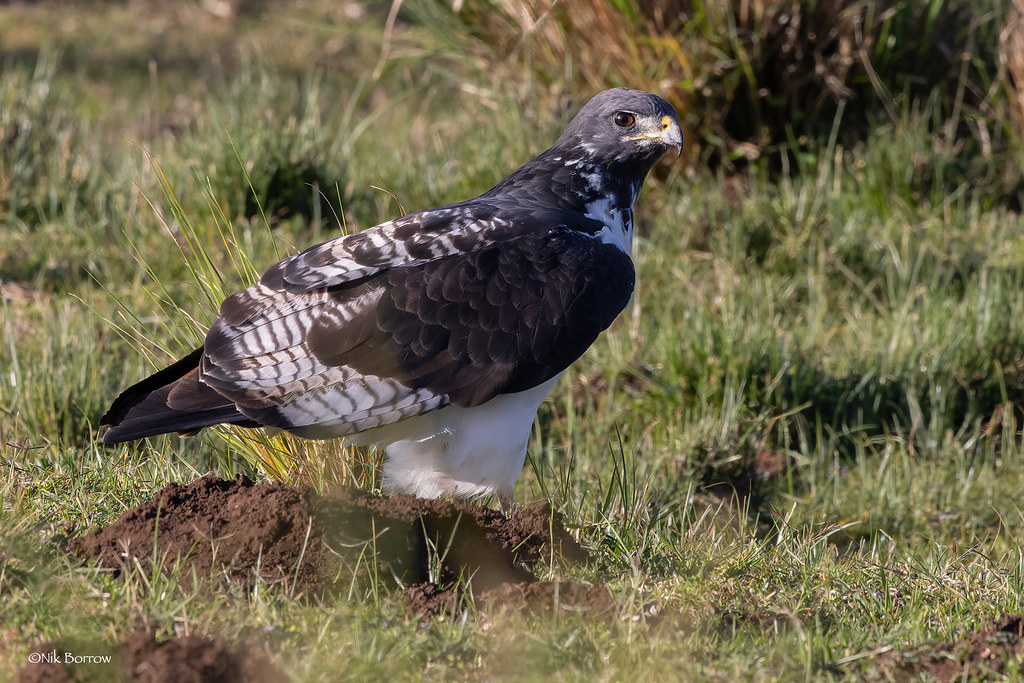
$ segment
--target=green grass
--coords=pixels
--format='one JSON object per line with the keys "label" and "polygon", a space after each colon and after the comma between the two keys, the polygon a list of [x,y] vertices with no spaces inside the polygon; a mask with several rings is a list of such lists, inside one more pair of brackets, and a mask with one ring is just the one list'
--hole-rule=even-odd
{"label": "green grass", "polygon": [[388,37],[390,59],[374,81],[387,7],[342,20],[333,5],[313,3],[298,10],[243,11],[231,26],[170,12],[167,35],[188,35],[187,50],[124,27],[118,11],[101,3],[71,32],[48,4],[0,8],[0,36],[20,41],[0,56],[0,283],[0,632],[0,669],[7,677],[42,642],[99,642],[109,649],[140,625],[164,634],[202,633],[252,646],[299,681],[329,678],[664,680],[779,680],[853,678],[872,669],[872,651],[953,639],[1023,609],[1024,488],[1024,221],[1019,212],[1020,139],[986,154],[945,133],[948,97],[893,98],[897,113],[859,141],[832,134],[727,178],[691,161],[659,166],[637,209],[639,290],[622,318],[565,376],[541,410],[516,499],[550,497],[599,562],[593,567],[541,571],[609,585],[617,609],[607,618],[468,611],[426,621],[406,613],[398,596],[372,590],[313,601],[271,585],[245,592],[217,581],[186,591],[158,570],[115,579],[66,557],[61,541],[117,517],[171,481],[188,481],[205,472],[259,471],[254,455],[284,448],[276,472],[320,487],[327,479],[373,486],[364,454],[277,438],[246,445],[223,434],[190,441],[163,436],[136,447],[102,448],[95,443],[97,421],[117,391],[192,344],[215,310],[216,293],[230,292],[287,252],[400,214],[433,206],[478,194],[555,138],[570,111],[525,108],[530,93],[553,91],[522,68],[520,88],[502,84],[510,69],[451,50],[460,43],[406,17]]}

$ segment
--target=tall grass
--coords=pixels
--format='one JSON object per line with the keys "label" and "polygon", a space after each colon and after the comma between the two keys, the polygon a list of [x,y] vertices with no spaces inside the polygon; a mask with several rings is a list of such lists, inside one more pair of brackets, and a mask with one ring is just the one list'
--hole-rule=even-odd
{"label": "tall grass", "polygon": [[[457,3],[458,13],[447,12],[447,3],[414,3],[409,12],[448,37],[459,49],[487,58],[501,78],[520,76],[523,100],[562,104],[573,90],[594,91],[623,84],[663,93],[681,109],[696,159],[731,168],[765,156],[773,164],[781,150],[787,159],[814,158],[819,150],[808,147],[829,134],[836,112],[843,111],[841,138],[845,145],[868,138],[878,125],[896,124],[920,103],[932,97],[937,116],[931,132],[958,141],[958,161],[965,163],[975,156],[1020,152],[1021,45],[1014,32],[1023,11],[1011,0],[990,0],[982,3],[942,0],[921,3],[810,1],[745,2],[668,0],[641,3],[533,2],[473,0]],[[1021,174],[1010,171],[988,191],[1019,200]],[[509,57],[494,63],[492,48]]]}

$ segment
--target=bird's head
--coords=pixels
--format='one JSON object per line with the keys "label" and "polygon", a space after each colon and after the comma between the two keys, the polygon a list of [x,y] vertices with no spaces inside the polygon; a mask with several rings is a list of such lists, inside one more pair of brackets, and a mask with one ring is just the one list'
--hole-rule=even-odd
{"label": "bird's head", "polygon": [[598,93],[580,110],[554,145],[510,175],[484,195],[510,198],[525,194],[529,202],[582,210],[587,203],[600,198],[611,198],[617,208],[631,207],[638,195],[644,179],[656,161],[672,147],[680,152],[683,141],[676,110],[659,96],[641,91],[617,88]]}
{"label": "bird's head", "polygon": [[616,88],[598,93],[581,109],[554,147],[575,149],[591,159],[604,161],[610,165],[637,166],[644,175],[653,163],[671,148],[681,151],[683,141],[677,113],[671,105],[660,97],[643,91]]}

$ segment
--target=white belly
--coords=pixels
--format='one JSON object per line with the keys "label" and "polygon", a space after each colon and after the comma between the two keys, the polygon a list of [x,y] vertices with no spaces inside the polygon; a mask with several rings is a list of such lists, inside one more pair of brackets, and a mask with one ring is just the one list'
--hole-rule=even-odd
{"label": "white belly", "polygon": [[501,395],[477,407],[469,408],[449,406],[356,436],[353,442],[386,445],[383,488],[386,493],[406,493],[425,498],[434,498],[446,495],[461,498],[477,498],[494,493],[505,499],[510,499],[514,485],[521,473],[532,427],[538,408],[557,380],[558,375],[543,384],[523,392]]}

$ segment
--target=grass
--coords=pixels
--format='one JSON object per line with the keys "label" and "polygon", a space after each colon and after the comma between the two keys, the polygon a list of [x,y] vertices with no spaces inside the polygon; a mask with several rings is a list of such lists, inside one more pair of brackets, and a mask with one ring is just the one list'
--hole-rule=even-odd
{"label": "grass", "polygon": [[[386,34],[386,8],[344,9],[313,3],[292,11],[243,9],[229,22],[166,9],[166,30],[189,36],[186,51],[119,26],[121,9],[101,4],[81,17],[82,31],[67,31],[61,17],[78,10],[44,4],[0,10],[0,35],[20,41],[0,57],[0,285],[0,620],[2,677],[24,664],[29,648],[58,639],[110,647],[141,625],[163,634],[203,633],[252,646],[301,681],[334,677],[631,679],[774,680],[856,678],[875,667],[874,652],[954,639],[1024,608],[1022,401],[1024,397],[1024,223],[1019,213],[1019,139],[986,152],[945,131],[954,95],[890,96],[895,118],[880,118],[862,138],[843,138],[843,108],[828,117],[831,133],[788,148],[773,147],[741,177],[703,167],[659,166],[637,210],[639,286],[629,311],[568,373],[541,410],[516,499],[550,497],[599,561],[596,568],[548,571],[608,585],[617,607],[612,619],[468,611],[424,622],[386,591],[309,601],[273,585],[246,592],[218,581],[187,591],[158,570],[115,579],[66,557],[60,540],[113,520],[169,482],[260,469],[317,486],[333,479],[373,487],[373,465],[343,449],[261,437],[249,446],[223,434],[189,442],[164,436],[134,447],[100,448],[95,441],[97,419],[120,389],[191,345],[216,308],[207,291],[230,292],[286,252],[396,216],[401,209],[416,210],[476,195],[552,140],[570,112],[549,103],[536,112],[522,107],[535,93],[572,88],[556,78],[546,85],[518,65],[519,83],[501,86],[509,68],[454,49],[469,38],[437,35],[437,21],[401,20]],[[390,56],[374,81],[383,43]]]}

